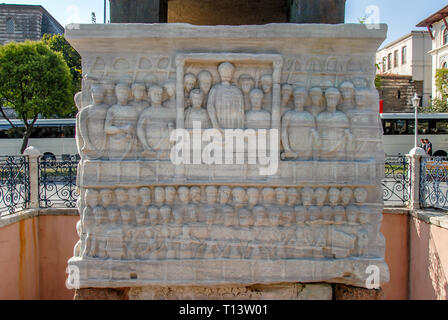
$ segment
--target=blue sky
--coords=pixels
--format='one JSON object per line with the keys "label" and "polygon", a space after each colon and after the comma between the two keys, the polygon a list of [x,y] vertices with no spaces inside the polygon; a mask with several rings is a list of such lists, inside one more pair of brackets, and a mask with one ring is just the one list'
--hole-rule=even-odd
{"label": "blue sky", "polygon": [[[387,23],[389,27],[388,37],[384,45],[406,34],[412,30],[424,30],[421,28],[415,28],[416,24],[448,4],[447,0],[347,0],[346,15],[346,23],[358,23],[358,19],[364,17],[367,8],[372,5],[379,7],[379,18],[381,23]],[[96,13],[98,23],[103,23],[103,10],[104,0],[14,0],[10,1],[4,0],[0,0],[2,3],[21,4],[39,4],[43,6],[64,26],[70,23],[91,23],[91,11]]]}

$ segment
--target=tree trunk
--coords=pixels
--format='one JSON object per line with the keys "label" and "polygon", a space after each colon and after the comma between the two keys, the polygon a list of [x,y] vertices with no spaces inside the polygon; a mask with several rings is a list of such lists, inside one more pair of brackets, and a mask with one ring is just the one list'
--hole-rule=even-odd
{"label": "tree trunk", "polygon": [[22,144],[20,152],[22,155],[28,145],[28,141],[33,129],[33,126],[29,126],[26,130],[25,134],[22,141]]}

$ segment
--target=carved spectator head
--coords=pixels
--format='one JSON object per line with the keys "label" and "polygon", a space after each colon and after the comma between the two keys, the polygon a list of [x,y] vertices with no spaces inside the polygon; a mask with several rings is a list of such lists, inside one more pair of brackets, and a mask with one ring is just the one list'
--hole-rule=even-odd
{"label": "carved spectator head", "polygon": [[140,83],[134,83],[132,86],[132,94],[134,98],[135,101],[140,101],[144,100],[146,88],[144,84]]}
{"label": "carved spectator head", "polygon": [[355,98],[356,104],[359,109],[366,109],[369,105],[369,90],[367,89],[357,89],[355,94]]}
{"label": "carved spectator head", "polygon": [[129,203],[134,206],[136,206],[140,205],[141,199],[139,191],[137,188],[130,188],[128,191]]}
{"label": "carved spectator head", "polygon": [[328,191],[328,196],[329,202],[331,206],[335,206],[339,203],[340,191],[338,188],[330,188],[329,193]]}
{"label": "carved spectator head", "polygon": [[256,188],[250,188],[247,190],[248,202],[250,207],[253,207],[257,205],[259,201],[259,196],[260,194],[258,189]]}
{"label": "carved spectator head", "polygon": [[252,110],[257,110],[255,111],[261,110],[263,103],[264,95],[261,89],[252,89],[250,92],[250,100],[252,108]]}
{"label": "carved spectator head", "polygon": [[311,101],[313,106],[318,106],[319,108],[322,104],[322,102],[323,94],[322,89],[318,88],[319,87],[315,87],[311,89],[310,88],[309,96],[310,94]]}
{"label": "carved spectator head", "polygon": [[329,112],[333,112],[335,111],[340,99],[340,93],[338,89],[334,88],[329,88],[325,91],[325,95],[327,103],[327,109]]}
{"label": "carved spectator head", "polygon": [[274,189],[272,188],[264,188],[262,191],[263,199],[263,203],[266,205],[273,205],[276,199],[276,194]]}
{"label": "carved spectator head", "polygon": [[233,226],[234,226],[235,222],[234,220],[235,218],[235,213],[233,208],[229,206],[223,208],[223,212],[222,213],[224,217],[223,222],[224,225],[228,227]]}
{"label": "carved spectator head", "polygon": [[354,196],[355,200],[358,204],[365,203],[367,199],[367,192],[365,188],[356,188],[354,192]]}
{"label": "carved spectator head", "polygon": [[213,186],[209,186],[205,188],[207,202],[209,205],[213,205],[216,203],[218,191],[219,190],[215,187]]}
{"label": "carved spectator head", "polygon": [[154,206],[150,206],[148,209],[149,219],[150,224],[152,225],[156,225],[159,223],[160,217],[160,212],[159,208]]}
{"label": "carved spectator head", "polygon": [[288,206],[294,206],[297,204],[298,196],[297,189],[295,188],[288,188],[287,191],[287,200]]}
{"label": "carved spectator head", "polygon": [[237,188],[233,188],[232,191],[233,200],[235,204],[241,204],[245,203],[246,199],[246,193],[244,189],[240,187],[235,187]]}
{"label": "carved spectator head", "polygon": [[276,196],[277,204],[281,206],[283,206],[286,204],[287,196],[287,190],[284,188],[276,188]]}
{"label": "carved spectator head", "polygon": [[303,111],[306,101],[307,97],[307,93],[305,89],[303,88],[296,88],[294,91],[294,102],[295,110],[298,111]]}
{"label": "carved spectator head", "polygon": [[110,189],[102,189],[100,192],[100,194],[103,206],[107,208],[107,207],[111,206],[114,202],[114,194],[112,190]]}
{"label": "carved spectator head", "polygon": [[189,191],[188,187],[180,187],[178,190],[179,200],[184,204],[188,204],[190,199],[189,192]]}
{"label": "carved spectator head", "polygon": [[250,211],[244,208],[242,209],[240,209],[238,213],[239,217],[239,223],[240,227],[249,227],[253,225],[253,221],[252,216]]}
{"label": "carved spectator head", "polygon": [[97,190],[91,189],[87,189],[85,193],[85,201],[86,205],[90,207],[90,208],[94,208],[99,205],[100,201],[100,194]]}
{"label": "carved spectator head", "polygon": [[160,214],[161,222],[162,224],[166,224],[171,223],[172,219],[172,211],[171,207],[167,206],[162,206],[160,209]]}
{"label": "carved spectator head", "polygon": [[198,187],[191,187],[190,190],[190,197],[193,203],[199,203],[201,200],[201,189]]}
{"label": "carved spectator head", "polygon": [[269,93],[272,91],[273,81],[272,75],[263,75],[261,78],[261,87],[264,93]]}
{"label": "carved spectator head", "polygon": [[175,188],[173,187],[166,187],[165,190],[165,195],[166,203],[171,205],[172,204],[175,202],[177,193]]}
{"label": "carved spectator head", "polygon": [[128,204],[129,197],[128,194],[127,190],[122,188],[119,188],[115,190],[115,195],[119,206],[124,206]]}
{"label": "carved spectator head", "polygon": [[295,213],[292,208],[291,209],[283,211],[283,212],[280,219],[280,225],[283,226],[287,227],[292,226],[295,222]]}
{"label": "carved spectator head", "polygon": [[243,93],[246,95],[248,95],[254,87],[255,85],[254,79],[249,75],[248,74],[244,74],[240,76],[239,80],[239,84]]}
{"label": "carved spectator head", "polygon": [[326,200],[327,196],[327,190],[323,188],[319,188],[314,191],[315,196],[316,200],[316,204],[319,206],[323,206]]}
{"label": "carved spectator head", "polygon": [[218,70],[220,76],[223,83],[230,83],[233,77],[235,71],[235,67],[232,63],[228,62],[224,62],[219,65]]}
{"label": "carved spectator head", "polygon": [[257,206],[253,208],[254,224],[256,226],[265,226],[266,224],[266,209],[262,206]]}
{"label": "carved spectator head", "polygon": [[230,187],[225,186],[221,186],[219,189],[219,203],[223,205],[228,203],[229,199],[230,199],[231,191]]}
{"label": "carved spectator head", "polygon": [[302,202],[304,206],[311,206],[312,204],[313,196],[314,192],[312,188],[308,187],[306,187],[302,189],[301,194]]}
{"label": "carved spectator head", "polygon": [[198,75],[199,86],[204,95],[208,95],[209,92],[211,88],[213,80],[211,73],[209,71],[203,70]]}
{"label": "carved spectator head", "polygon": [[131,91],[128,85],[123,83],[116,84],[115,91],[118,103],[121,105],[127,105]]}
{"label": "carved spectator head", "polygon": [[164,83],[163,88],[169,99],[175,96],[176,92],[176,85],[175,81],[171,80],[168,80],[168,81]]}
{"label": "carved spectator head", "polygon": [[164,203],[165,201],[165,191],[163,187],[156,187],[154,192],[154,196],[155,204],[160,205]]}
{"label": "carved spectator head", "polygon": [[341,203],[345,206],[346,206],[351,202],[352,196],[353,193],[351,188],[346,187],[341,190]]}
{"label": "carved spectator head", "polygon": [[145,206],[149,206],[151,203],[151,189],[147,188],[148,187],[144,187],[139,189],[140,198],[142,199],[142,204]]}
{"label": "carved spectator head", "polygon": [[347,101],[351,102],[351,101],[353,98],[355,92],[355,88],[352,82],[348,81],[344,81],[339,87],[342,97],[345,101]]}
{"label": "carved spectator head", "polygon": [[98,84],[94,84],[91,89],[93,104],[96,105],[102,104],[104,100],[105,94],[105,90],[103,86],[103,85]]}
{"label": "carved spectator head", "polygon": [[187,73],[184,78],[184,87],[185,91],[189,94],[190,92],[196,85],[197,80],[195,75],[191,73]]}
{"label": "carved spectator head", "polygon": [[288,84],[283,84],[281,88],[281,102],[283,106],[286,106],[289,102],[291,99],[293,93],[293,89],[292,85]]}
{"label": "carved spectator head", "polygon": [[163,98],[163,88],[157,85],[152,85],[148,90],[148,94],[150,98],[152,106],[160,106],[162,102]]}
{"label": "carved spectator head", "polygon": [[192,104],[193,109],[197,109],[195,110],[201,109],[203,103],[204,97],[204,93],[199,89],[194,89],[190,92],[190,96]]}

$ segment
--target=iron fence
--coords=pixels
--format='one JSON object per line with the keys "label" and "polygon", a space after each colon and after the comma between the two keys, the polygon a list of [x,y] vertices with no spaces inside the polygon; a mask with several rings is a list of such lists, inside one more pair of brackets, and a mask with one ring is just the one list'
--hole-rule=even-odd
{"label": "iron fence", "polygon": [[409,160],[406,156],[387,156],[385,162],[385,176],[382,182],[383,190],[383,198],[386,205],[391,206],[406,206],[410,198],[411,177],[410,179],[411,172]]}
{"label": "iron fence", "polygon": [[29,162],[28,157],[24,156],[0,156],[0,215],[10,214],[14,213],[18,209],[23,209],[27,208],[30,202],[30,185]]}
{"label": "iron fence", "polygon": [[41,208],[55,208],[60,207],[75,208],[79,194],[76,187],[77,168],[79,160],[79,156],[67,155],[59,157],[41,157],[38,161],[38,169],[39,175],[38,179],[39,183],[39,204]]}
{"label": "iron fence", "polygon": [[420,206],[423,208],[427,208],[448,209],[448,157],[423,157],[421,161],[420,184]]}

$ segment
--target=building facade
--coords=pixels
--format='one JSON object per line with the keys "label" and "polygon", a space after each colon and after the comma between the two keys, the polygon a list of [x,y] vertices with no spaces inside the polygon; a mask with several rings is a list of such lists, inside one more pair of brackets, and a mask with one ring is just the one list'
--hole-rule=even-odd
{"label": "building facade", "polygon": [[12,41],[21,42],[27,40],[40,40],[44,34],[64,34],[64,29],[60,23],[56,19],[52,17],[50,13],[40,5],[26,5],[0,4],[0,44],[5,44]]}
{"label": "building facade", "polygon": [[[379,68],[378,73],[381,75],[387,75],[390,79],[389,75],[410,76],[413,82],[423,82],[422,92],[417,92],[422,98],[422,105],[428,105],[432,95],[432,70],[431,55],[428,53],[432,48],[431,38],[428,31],[413,31],[406,35],[389,44],[377,52],[376,61]],[[393,94],[400,100],[403,92],[399,90]],[[409,100],[403,104],[412,106]]]}
{"label": "building facade", "polygon": [[448,22],[446,17],[448,16],[448,6],[446,6],[440,10],[424,20],[417,25],[417,27],[425,27],[428,29],[430,37],[432,40],[432,48],[429,52],[432,58],[432,94],[435,98],[439,96],[435,83],[435,75],[437,70],[443,68],[448,68]]}

